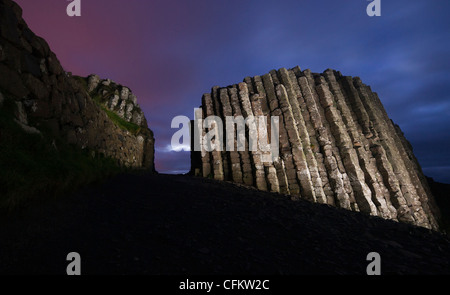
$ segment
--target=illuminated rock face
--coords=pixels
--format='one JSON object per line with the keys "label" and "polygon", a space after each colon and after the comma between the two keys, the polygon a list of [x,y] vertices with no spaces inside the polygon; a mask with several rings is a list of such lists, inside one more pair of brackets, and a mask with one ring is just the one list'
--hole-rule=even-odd
{"label": "illuminated rock face", "polygon": [[[279,136],[279,157],[272,162],[260,162],[252,151],[234,151],[192,152],[192,172],[215,179],[233,181],[261,189],[290,195],[294,198],[302,198],[319,203],[326,204],[385,218],[413,224],[432,229],[438,229],[439,212],[425,178],[408,142],[399,128],[389,118],[377,95],[357,77],[352,78],[330,69],[321,74],[312,73],[308,70],[303,71],[298,67],[288,70],[283,68],[265,75],[245,78],[243,83],[226,87],[213,87],[211,93],[203,95],[202,104],[203,117],[218,116],[225,122],[225,116],[246,116],[251,115],[278,116],[280,121]],[[222,144],[231,139],[224,138]]]}

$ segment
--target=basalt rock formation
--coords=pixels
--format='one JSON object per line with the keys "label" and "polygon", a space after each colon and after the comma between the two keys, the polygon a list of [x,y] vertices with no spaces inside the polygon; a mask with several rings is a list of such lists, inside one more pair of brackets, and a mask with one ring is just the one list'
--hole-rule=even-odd
{"label": "basalt rock formation", "polygon": [[143,127],[147,126],[147,122],[145,116],[137,102],[137,98],[128,87],[117,84],[110,79],[102,80],[96,75],[92,75],[87,78],[87,90],[94,98],[99,100],[107,109],[116,113],[121,118],[130,123]]}
{"label": "basalt rock formation", "polygon": [[[212,177],[219,180],[227,180],[252,186],[259,189],[291,195],[294,199],[300,198],[398,221],[437,230],[440,214],[418,162],[414,156],[411,146],[397,125],[390,120],[377,94],[357,77],[347,77],[336,71],[328,69],[322,75],[296,67],[289,70],[283,68],[265,75],[245,78],[243,83],[226,87],[213,87],[212,92],[204,95],[202,99],[203,117],[218,116],[225,122],[225,116],[278,116],[280,121],[279,138],[279,157],[272,162],[262,162],[257,152],[235,151],[192,152],[192,170],[205,177]],[[222,144],[234,139],[224,138]]]}
{"label": "basalt rock formation", "polygon": [[[102,154],[117,160],[123,166],[154,170],[154,137],[141,110],[137,104],[136,97],[130,90],[109,80],[102,80],[94,75],[87,78],[74,77],[71,73],[64,71],[56,56],[50,49],[46,41],[33,33],[22,18],[22,9],[11,0],[0,0],[0,98],[14,100],[17,107],[16,121],[27,132],[40,134],[44,130],[49,131],[52,136],[64,139],[68,143],[91,151],[95,154]],[[104,103],[111,100],[110,104]]]}

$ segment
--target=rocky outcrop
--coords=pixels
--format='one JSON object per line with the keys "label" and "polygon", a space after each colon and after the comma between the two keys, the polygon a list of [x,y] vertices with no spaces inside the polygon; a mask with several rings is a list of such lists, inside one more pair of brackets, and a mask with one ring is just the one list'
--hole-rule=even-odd
{"label": "rocky outcrop", "polygon": [[101,79],[96,75],[90,75],[89,77],[83,78],[87,84],[87,90],[91,97],[92,97],[99,102],[109,110],[119,115],[119,117],[128,122],[144,128],[148,125],[144,114],[137,102],[137,98],[128,87],[120,85],[109,79]]}
{"label": "rocky outcrop", "polygon": [[[432,229],[438,229],[439,212],[411,147],[398,127],[390,120],[377,95],[357,77],[348,77],[329,69],[320,75],[296,67],[290,70],[281,69],[262,76],[248,77],[241,83],[223,88],[214,87],[211,94],[203,95],[202,108],[204,117],[214,115],[222,118],[225,126],[226,116],[267,116],[269,122],[271,116],[279,117],[279,156],[272,161],[261,162],[261,157],[255,157],[255,152],[249,152],[247,139],[245,152],[192,152],[192,170],[203,176],[255,186],[259,189],[289,194],[294,198],[301,198],[389,219],[413,224]],[[226,138],[226,132],[223,142],[236,141],[236,138]]]}
{"label": "rocky outcrop", "polygon": [[[45,131],[53,136],[62,138],[69,143],[115,159],[123,166],[154,170],[154,139],[152,131],[148,128],[146,118],[137,104],[136,97],[129,88],[117,84],[109,80],[102,80],[97,76],[93,75],[87,78],[74,77],[62,68],[56,56],[50,49],[45,40],[35,35],[28,27],[22,17],[22,9],[11,0],[0,0],[0,103],[5,99],[14,100],[17,106],[17,122],[28,132],[39,133]],[[109,103],[104,103],[106,98]]]}

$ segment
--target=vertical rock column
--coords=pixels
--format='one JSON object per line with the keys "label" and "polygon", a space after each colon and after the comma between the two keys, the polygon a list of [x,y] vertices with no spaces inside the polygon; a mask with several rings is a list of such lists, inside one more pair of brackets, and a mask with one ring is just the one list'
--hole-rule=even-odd
{"label": "vertical rock column", "polygon": [[[386,120],[386,118],[383,114],[383,110],[376,106],[373,99],[369,94],[360,80],[356,78],[351,82],[353,82],[369,115],[374,122],[374,128],[382,139],[380,142],[386,146],[384,147],[389,149],[392,156],[393,156],[390,160],[400,179],[402,185],[401,188],[412,210],[412,214],[417,224],[426,227],[430,227],[430,223],[426,214],[415,186],[412,180],[405,161],[406,154],[402,155],[404,152],[401,142],[398,138],[395,130],[390,121]],[[391,136],[386,136],[388,134]]]}
{"label": "vertical rock column", "polygon": [[331,144],[331,152],[336,161],[337,168],[338,168],[341,175],[345,190],[349,197],[352,210],[359,211],[358,205],[355,199],[354,193],[351,184],[351,182],[348,176],[342,160],[340,154],[339,148],[337,146],[333,135],[331,131],[330,125],[327,120],[325,115],[324,110],[321,105],[315,86],[317,81],[314,81],[319,79],[321,75],[317,74],[313,74],[310,70],[306,70],[301,73],[307,79],[309,86],[311,90],[312,97],[316,106],[316,110],[318,111],[318,117],[322,122],[323,127],[325,128],[324,130]]}
{"label": "vertical rock column", "polygon": [[[398,220],[412,223],[416,222],[409,207],[410,203],[405,195],[405,189],[401,187],[402,180],[399,177],[397,166],[393,164],[391,160],[392,156],[392,152],[390,146],[385,141],[387,129],[379,128],[374,128],[373,123],[370,119],[368,114],[361,100],[357,91],[354,87],[350,77],[341,77],[340,81],[346,94],[346,96],[348,103],[353,109],[362,132],[366,139],[368,139],[371,144],[370,148],[374,156],[377,160],[377,164],[391,192],[391,200],[396,208],[397,210]],[[376,127],[378,123],[374,115],[372,116]]]}
{"label": "vertical rock column", "polygon": [[424,211],[432,228],[434,229],[438,229],[438,225],[437,220],[440,216],[440,211],[436,204],[428,185],[427,181],[417,160],[413,153],[411,146],[404,136],[399,127],[392,122],[389,118],[377,94],[371,91],[370,87],[363,84],[359,78],[355,79],[356,87],[364,87],[369,95],[374,108],[377,108],[380,113],[382,118],[388,122],[389,129],[393,133],[393,137],[396,142],[412,182],[415,187]]}
{"label": "vertical rock column", "polygon": [[[329,177],[325,165],[325,160],[321,150],[321,147],[318,140],[319,137],[318,132],[311,121],[311,116],[308,110],[308,108],[298,81],[294,84],[294,88],[298,97],[299,106],[306,125],[308,131],[311,150],[313,154],[317,167],[317,171],[319,174],[321,180],[322,190],[325,197],[325,204],[336,206],[334,190],[331,189]],[[317,201],[321,203],[321,192],[317,187],[321,184],[318,182],[314,183],[315,188]],[[295,72],[296,80],[303,75],[300,68],[296,67],[293,72]],[[313,170],[312,174],[315,172]]]}
{"label": "vertical rock column", "polygon": [[[203,177],[209,177],[211,176],[213,171],[212,172],[211,165],[212,167],[211,160],[211,155],[210,153],[203,150],[201,151],[202,167],[202,173]],[[203,130],[202,133],[203,139],[206,134],[205,130],[204,132]]]}
{"label": "vertical rock column", "polygon": [[[251,161],[251,157],[248,150],[248,143],[244,133],[244,138],[236,138],[245,143],[245,151],[239,151],[243,181],[244,184],[249,185],[254,185],[253,173],[252,171],[253,169]],[[238,94],[238,90],[236,85],[231,86],[228,90],[231,102],[232,110],[235,117],[243,117],[239,100]]]}
{"label": "vertical rock column", "polygon": [[[397,133],[398,137],[402,143],[406,153],[407,153],[407,159],[411,159],[412,169],[409,170],[416,175],[412,177],[417,177],[423,189],[420,193],[420,199],[423,205],[425,211],[434,229],[438,229],[437,218],[441,218],[441,213],[433,197],[428,197],[432,195],[431,190],[421,168],[417,159],[413,153],[412,147],[408,140],[405,138],[403,133],[398,125],[394,125],[395,129]],[[417,180],[412,180],[416,183],[418,183]],[[375,95],[377,100],[380,99]]]}
{"label": "vertical rock column", "polygon": [[[202,140],[199,141],[202,143],[200,147],[201,149],[202,172],[202,176],[206,178],[212,176],[211,161],[211,153],[205,151]],[[198,135],[203,139],[206,135],[206,130],[203,126],[203,119],[207,117],[206,116],[206,98],[207,94],[206,94],[202,96],[202,100],[201,117],[195,119],[202,119],[197,122],[200,126],[197,126],[201,132],[202,133]]]}
{"label": "vertical rock column", "polygon": [[292,82],[286,69],[280,69],[278,73],[280,78],[284,86],[281,88],[277,87],[277,91],[286,120],[288,124],[287,128],[292,148],[292,153],[297,169],[297,173],[301,188],[302,197],[311,201],[316,201],[316,197],[306,154],[304,153],[310,154],[311,150],[309,142],[309,138],[305,124],[299,108],[297,97],[294,92]]}
{"label": "vertical rock column", "polygon": [[[219,180],[224,180],[224,174],[222,158],[222,153],[215,148],[211,153],[212,157],[211,170],[212,170],[214,179]],[[204,94],[204,105],[206,117],[210,117],[215,116],[212,98],[210,94]],[[216,146],[221,144],[219,137],[219,133],[218,135],[216,131],[214,143]],[[213,123],[209,131],[215,129],[215,123]]]}
{"label": "vertical rock column", "polygon": [[312,91],[307,78],[303,76],[298,79],[306,104],[306,106],[309,112],[312,124],[317,132],[317,139],[325,157],[324,161],[329,177],[331,187],[335,195],[335,202],[339,207],[351,210],[352,208],[352,201],[350,196],[345,187],[343,177],[338,167],[337,161],[333,153],[332,144],[328,134],[327,130],[323,125],[319,112],[318,107],[313,97]]}
{"label": "vertical rock column", "polygon": [[[364,173],[359,164],[359,160],[355,149],[348,133],[347,134],[347,129],[337,108],[336,109],[334,98],[327,85],[324,78],[321,76],[321,82],[316,88],[328,122],[330,125],[330,129],[335,139],[345,168],[350,180],[359,209],[363,212],[373,215],[378,215],[378,209],[372,201],[372,193],[366,182]],[[379,201],[378,199],[379,208],[386,217],[390,217],[389,211],[386,205],[384,198],[381,195]]]}
{"label": "vertical rock column", "polygon": [[[261,117],[265,117],[267,121],[266,126],[258,126],[258,138],[263,141],[264,144],[270,144],[271,134],[271,123],[270,108],[268,104],[267,94],[261,77],[256,75],[253,80],[255,94],[251,98],[253,111],[255,116],[259,118]],[[276,168],[275,168],[271,151],[263,151],[262,153],[264,158],[269,160],[263,160],[266,178],[269,185],[269,190],[273,192],[280,192],[280,187]],[[258,122],[258,124],[262,122]]]}
{"label": "vertical rock column", "polygon": [[[233,181],[239,183],[243,183],[243,177],[241,167],[241,162],[239,153],[237,150],[236,141],[233,133],[233,137],[228,137],[226,133],[225,137],[226,143],[225,147],[233,147],[233,151],[227,151],[229,158],[231,162],[231,172]],[[224,124],[227,124],[227,117],[233,117],[233,113],[228,94],[228,91],[225,87],[220,90],[220,99],[223,109],[224,120]]]}
{"label": "vertical rock column", "polygon": [[[284,125],[283,116],[279,107],[278,100],[276,95],[274,86],[272,78],[270,74],[265,74],[262,78],[264,88],[266,93],[267,98],[267,102],[269,109],[269,113],[271,116],[278,117],[279,121],[279,147],[281,152],[286,149],[291,149],[288,145],[287,138],[287,134]],[[274,159],[274,166],[276,170],[279,185],[279,189],[281,193],[290,194],[289,185],[287,174],[287,168],[283,158],[279,157],[276,159]],[[293,164],[291,160],[292,170],[293,168]]]}
{"label": "vertical rock column", "polygon": [[[275,167],[273,166],[272,159],[272,155],[271,151],[259,151],[263,147],[259,147],[258,152],[263,165],[267,183],[271,192],[279,192],[280,188]],[[251,101],[253,111],[255,118],[258,118],[257,123],[258,141],[269,146],[268,131],[268,126],[263,126],[259,125],[264,123],[260,121],[260,117],[265,117],[262,110],[261,103],[261,98],[258,93],[252,96]]]}
{"label": "vertical rock column", "polygon": [[[219,138],[217,135],[216,140],[216,145],[221,145],[221,149],[220,153],[222,169],[223,176],[218,176],[224,180],[230,180],[230,168],[228,154],[224,146],[224,142],[219,142]],[[211,95],[213,104],[214,112],[213,114],[221,119],[223,124],[225,124],[225,118],[223,114],[220,99],[220,87],[216,86],[212,88]],[[223,136],[222,140],[227,140],[225,139],[226,133],[225,135],[225,130],[221,130],[223,131]]]}
{"label": "vertical rock column", "polygon": [[[300,104],[305,102],[295,74],[293,70],[289,70],[285,79],[288,79],[288,84],[291,88],[292,95],[295,97],[295,100],[298,104],[298,109],[300,112],[300,119],[298,122],[299,133],[302,143],[302,145],[308,167],[310,173],[316,201],[320,203],[328,203],[327,197],[324,190],[324,183],[329,183],[327,179],[324,178],[324,182],[322,180],[323,175],[320,174],[319,169],[319,165],[316,159],[318,155],[314,152],[319,150],[317,141],[315,137],[315,131],[312,127],[311,122],[309,122],[309,113],[307,115],[306,104]],[[282,68],[281,72],[285,72]],[[323,160],[323,157],[318,159]],[[297,71],[300,71],[299,67]]]}
{"label": "vertical rock column", "polygon": [[340,86],[335,77],[334,71],[330,70],[326,70],[324,75],[328,83],[329,88],[333,93],[336,106],[339,111],[342,118],[343,127],[347,130],[349,138],[347,140],[351,141],[352,148],[356,151],[359,162],[366,176],[367,181],[375,197],[374,202],[377,206],[380,217],[397,220],[397,211],[391,204],[389,192],[384,183],[381,175],[377,168],[376,159],[372,155],[370,149],[370,142],[359,132],[351,111],[345,99]]}
{"label": "vertical rock column", "polygon": [[[267,190],[268,186],[266,180],[264,166],[261,157],[261,153],[256,148],[256,151],[251,151],[253,163],[255,171],[255,175],[256,187],[261,190]],[[250,103],[248,84],[244,83],[239,83],[238,88],[239,86],[239,94],[244,118],[254,117],[251,102]],[[249,137],[252,138],[257,139],[257,132],[256,123],[254,120],[249,127]],[[257,144],[257,142],[253,144]],[[250,143],[249,146],[250,149]]]}
{"label": "vertical rock column", "polygon": [[[298,183],[303,187],[308,187],[311,180],[307,176],[308,171],[306,165],[300,165],[302,158],[304,163],[306,163],[304,155],[301,149],[301,145],[294,117],[291,106],[289,102],[288,96],[286,89],[283,85],[278,85],[276,88],[276,93],[278,97],[281,110],[283,114],[284,121],[283,123],[285,127],[287,135],[287,138],[282,138],[283,141],[288,141],[290,150],[288,154],[284,154],[291,157],[294,165],[295,174],[291,175],[290,176],[288,172],[288,180],[293,180]],[[290,185],[291,194],[300,194],[300,187],[299,185],[297,192],[294,187]],[[312,198],[312,189],[310,189],[310,193],[309,198]],[[304,157],[300,158],[300,153]],[[311,188],[313,186],[309,186]]]}

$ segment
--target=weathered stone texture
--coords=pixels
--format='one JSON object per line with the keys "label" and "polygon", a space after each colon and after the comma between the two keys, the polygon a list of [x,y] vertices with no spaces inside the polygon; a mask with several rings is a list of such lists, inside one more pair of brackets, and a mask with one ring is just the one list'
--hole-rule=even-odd
{"label": "weathered stone texture", "polygon": [[[16,120],[26,132],[39,132],[43,128],[51,132],[53,136],[61,137],[71,144],[114,158],[123,166],[145,168],[154,170],[154,140],[152,131],[148,128],[145,116],[136,102],[136,96],[131,93],[130,89],[114,83],[109,80],[101,80],[98,76],[92,75],[87,79],[75,77],[63,70],[56,56],[50,49],[45,40],[35,35],[28,27],[22,17],[22,12],[20,8],[15,2],[8,0],[0,0],[0,86],[1,100],[6,99],[15,100],[18,107]],[[119,115],[126,121],[137,125],[141,128],[134,133],[121,128],[112,121],[94,98],[98,93],[97,91],[120,91],[118,100],[110,110]]]}
{"label": "weathered stone texture", "polygon": [[[289,194],[294,198],[301,198],[368,214],[437,230],[440,214],[411,146],[397,125],[390,120],[377,95],[357,77],[348,77],[329,69],[320,75],[296,67],[292,69],[271,70],[269,74],[245,78],[244,82],[224,88],[214,87],[211,94],[205,94],[202,104],[203,116],[219,116],[225,122],[225,116],[268,116],[278,116],[280,121],[279,140],[279,157],[272,162],[261,162],[261,151],[249,151],[247,134],[245,151],[202,152],[204,162],[193,162],[192,169],[208,171],[202,175],[254,186],[259,189]],[[223,149],[227,143],[236,146],[236,138],[224,138]],[[224,173],[226,166],[231,167],[231,173]]]}

